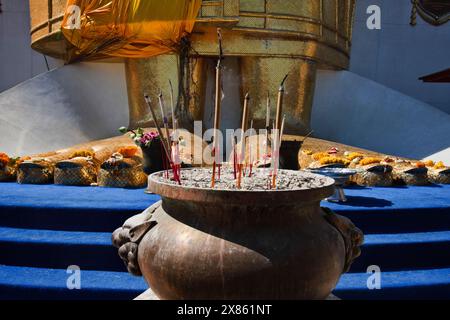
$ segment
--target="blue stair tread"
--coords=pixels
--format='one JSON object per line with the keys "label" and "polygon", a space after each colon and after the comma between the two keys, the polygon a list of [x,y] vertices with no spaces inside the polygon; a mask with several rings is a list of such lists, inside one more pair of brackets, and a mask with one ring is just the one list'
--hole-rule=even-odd
{"label": "blue stair tread", "polygon": [[[71,231],[49,230],[12,228],[6,227],[0,227],[0,241],[13,242],[21,243],[22,242],[57,243],[63,245],[100,245],[111,246],[111,233],[107,232],[93,232]],[[394,234],[371,234],[365,235],[364,246],[380,245],[406,244],[440,242],[450,242],[450,231],[442,231],[440,232],[406,233]]]}
{"label": "blue stair tread", "polygon": [[348,211],[366,212],[377,211],[390,211],[394,210],[405,211],[423,209],[431,210],[436,209],[446,209],[450,215],[450,185],[431,185],[427,186],[384,187],[353,187],[345,188],[345,192],[349,201],[342,203],[336,203],[324,202],[321,204],[337,212]]}
{"label": "blue stair tread", "polygon": [[[30,296],[34,293],[33,288],[42,295],[33,298],[41,298],[52,297],[52,291],[57,291],[60,299],[69,298],[72,293],[78,293],[77,298],[83,298],[83,293],[87,293],[85,297],[95,298],[95,294],[100,300],[106,292],[113,296],[116,291],[120,299],[119,293],[127,292],[131,296],[136,296],[148,288],[143,278],[137,278],[123,272],[114,272],[81,270],[81,290],[67,290],[66,282],[69,276],[65,270],[59,269],[48,269],[24,267],[16,267],[0,265],[0,290],[2,298],[15,299],[14,290],[12,295],[8,292],[7,288],[14,288],[18,293],[18,288],[24,289]],[[333,292],[340,297],[344,297],[350,292],[356,292],[356,298],[367,298],[380,292],[392,289],[403,289],[406,294],[415,288],[439,288],[441,294],[448,294],[450,290],[450,268],[444,269],[391,272],[382,272],[381,277],[381,290],[368,290],[366,283],[369,274],[364,273],[344,274]],[[402,299],[402,296],[397,294],[395,298]],[[435,294],[438,289],[434,289]]]}
{"label": "blue stair tread", "polygon": [[[107,232],[86,232],[41,230],[0,227],[0,251],[5,252],[0,257],[0,264],[40,267],[64,268],[74,263],[85,269],[119,271],[125,271],[123,263],[118,256],[117,250],[111,245],[111,234]],[[352,265],[351,272],[358,272],[366,270],[368,265],[378,264],[385,270],[414,269],[442,267],[450,265],[450,257],[446,253],[450,248],[450,231],[445,232],[436,232],[390,235],[383,234],[367,235],[362,250],[362,254]],[[424,255],[429,259],[422,259]]]}
{"label": "blue stair tread", "polygon": [[33,229],[22,229],[16,228],[0,227],[0,242],[31,243],[43,243],[50,244],[52,243],[60,245],[95,245],[112,246],[111,239],[111,233],[105,232],[92,232],[70,231],[47,230]]}
{"label": "blue stair tread", "polygon": [[440,232],[403,233],[395,234],[366,234],[364,244],[361,248],[361,255],[353,262],[350,272],[362,272],[366,271],[368,266],[373,265],[378,265],[383,271],[392,271],[430,269],[445,268],[450,266],[450,235],[450,231],[444,231]]}
{"label": "blue stair tread", "polygon": [[91,187],[79,187],[52,185],[22,185],[14,183],[0,183],[0,226],[20,228],[78,231],[112,232],[131,216],[141,212],[160,199],[159,196],[144,193],[144,189],[131,189]]}
{"label": "blue stair tread", "polygon": [[144,189],[103,188],[96,187],[61,186],[52,184],[46,185],[22,185],[14,183],[0,183],[0,207],[37,208],[100,210],[122,211],[126,210],[141,211],[148,207],[154,202],[159,200],[159,196],[144,193]]}
{"label": "blue stair tread", "polygon": [[[21,185],[14,183],[0,183],[0,207],[17,207],[66,208],[124,210],[143,210],[160,198],[156,195],[145,194],[143,189],[124,189],[92,187],[82,187],[51,185]],[[345,192],[348,197],[348,202],[339,204],[327,202],[321,204],[337,211],[372,211],[395,210],[436,209],[447,209],[450,215],[450,185],[433,185],[431,186],[415,186],[388,188],[347,188]]]}
{"label": "blue stair tread", "polygon": [[[384,288],[397,288],[402,287],[406,288],[410,287],[443,285],[450,286],[450,268],[445,268],[441,269],[419,270],[385,272],[381,271],[381,291]],[[365,273],[347,273],[342,276],[335,290],[340,291],[355,289],[363,291],[368,291],[367,284],[367,280],[371,274]]]}
{"label": "blue stair tread", "polygon": [[[41,288],[45,287],[50,288],[67,288],[66,283],[69,276],[66,269],[54,269],[10,266],[0,265],[0,285],[18,286],[37,287]],[[85,289],[121,289],[137,290],[142,292],[149,288],[142,277],[135,277],[125,272],[115,272],[100,270],[81,270],[81,287]]]}
{"label": "blue stair tread", "polygon": [[125,272],[98,271],[88,270],[81,270],[81,290],[69,290],[67,287],[67,280],[70,275],[65,269],[54,269],[23,267],[0,265],[0,297],[4,299],[26,298],[29,299],[69,299],[73,297],[77,299],[101,299],[107,296],[108,298],[131,299],[148,289],[146,282],[142,277],[135,277]]}
{"label": "blue stair tread", "polygon": [[116,247],[115,249],[111,242],[111,233],[107,232],[83,232],[24,229],[0,227],[0,251],[4,253],[0,257],[0,264],[19,266],[26,266],[42,268],[65,268],[69,265],[74,264],[79,265],[82,269],[116,271],[126,271],[123,261],[119,258]]}
{"label": "blue stair tread", "polygon": [[322,202],[321,205],[329,208],[337,213],[347,217],[366,234],[427,232],[434,231],[448,231],[450,226],[450,185],[432,185],[428,186],[416,186],[394,187],[387,188],[379,187],[374,188],[354,187],[344,188],[348,199],[347,203],[336,203]]}
{"label": "blue stair tread", "polygon": [[[0,183],[0,226],[4,226],[20,228],[83,231],[111,232],[120,225],[129,217],[142,211],[161,198],[156,195],[145,194],[143,189],[122,189],[91,187],[78,187],[51,185],[21,185],[14,183]],[[438,231],[447,230],[450,225],[450,185],[435,185],[422,187],[416,186],[389,188],[350,188],[346,189],[349,201],[342,204],[331,203],[324,201],[322,205],[350,218],[364,233],[386,233]]]}
{"label": "blue stair tread", "polygon": [[436,232],[426,232],[410,233],[388,234],[371,234],[365,235],[364,242],[364,246],[381,245],[413,244],[424,243],[450,242],[450,231],[438,231]]}
{"label": "blue stair tread", "polygon": [[336,288],[333,293],[340,298],[346,300],[398,300],[411,299],[430,300],[443,299],[447,300],[450,296],[450,268],[438,269],[389,272],[381,272],[381,278],[380,289],[368,289],[367,285],[367,281],[370,274],[364,273],[349,273],[342,276]]}

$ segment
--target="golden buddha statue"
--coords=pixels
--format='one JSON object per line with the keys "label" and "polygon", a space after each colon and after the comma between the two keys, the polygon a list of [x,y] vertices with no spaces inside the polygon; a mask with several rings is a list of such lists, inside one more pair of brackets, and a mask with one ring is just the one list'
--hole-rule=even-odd
{"label": "golden buddha statue", "polygon": [[[205,107],[208,103],[208,70],[217,58],[217,28],[221,28],[224,41],[224,56],[234,59],[235,65],[230,72],[239,83],[241,102],[247,90],[252,98],[252,110],[255,127],[264,127],[267,93],[275,95],[284,76],[289,73],[289,79],[286,83],[285,111],[286,115],[286,133],[301,134],[310,130],[310,119],[317,69],[348,69],[355,0],[321,0],[299,1],[271,0],[203,0],[191,34],[181,42],[178,52],[140,59],[129,58],[125,60],[130,112],[130,127],[152,125],[147,120],[147,108],[142,97],[145,90],[152,96],[157,96],[160,90],[169,97],[169,79],[174,83],[177,105],[175,113],[181,125],[189,129],[193,120],[206,120]],[[46,1],[30,0],[32,20],[32,47],[42,53],[62,58],[69,47],[60,33],[65,7],[65,0]]]}

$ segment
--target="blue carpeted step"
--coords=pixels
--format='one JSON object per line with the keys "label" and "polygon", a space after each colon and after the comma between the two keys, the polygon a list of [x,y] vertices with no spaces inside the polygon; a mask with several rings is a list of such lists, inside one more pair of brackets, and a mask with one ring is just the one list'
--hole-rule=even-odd
{"label": "blue carpeted step", "polygon": [[[140,212],[158,200],[158,196],[145,194],[144,190],[110,189],[85,187],[41,186],[9,184],[0,184],[0,263],[9,266],[0,266],[0,298],[8,298],[107,299],[132,299],[147,288],[142,278],[135,278],[121,271],[125,269],[110,241],[110,233],[130,216]],[[449,274],[450,257],[445,253],[449,252],[450,224],[450,186],[430,186],[426,187],[385,188],[351,188],[346,190],[349,201],[343,204],[321,203],[333,210],[350,218],[366,235],[366,243],[362,250],[362,256],[356,260],[351,273],[343,276],[335,293],[342,298],[370,299],[375,298],[449,298]],[[81,269],[86,282],[81,291],[66,290],[65,282],[68,276],[64,270],[70,265],[79,265]],[[382,271],[382,290],[368,290],[365,284],[369,275],[364,273],[368,265],[379,265]]]}
{"label": "blue carpeted step", "polygon": [[381,272],[381,289],[376,289],[368,290],[367,281],[371,274],[364,273],[349,273],[342,276],[336,288],[333,293],[341,299],[448,299],[450,296],[450,268],[443,269],[419,270],[409,271]]}
{"label": "blue carpeted step", "polygon": [[78,231],[112,232],[131,216],[141,212],[158,200],[160,196],[145,194],[143,189],[124,189],[89,187],[80,187],[49,185],[21,185],[14,183],[0,183],[0,226],[21,228]]}
{"label": "blue carpeted step", "polygon": [[20,229],[0,227],[0,264],[63,269],[70,265],[77,265],[82,269],[117,271],[121,271],[126,272],[126,268],[117,253],[117,249],[111,245],[111,233],[87,232],[79,232],[57,231],[25,229]]}
{"label": "blue carpeted step", "polygon": [[[69,275],[66,270],[56,269],[43,269],[37,268],[4,266],[0,265],[0,299],[132,299],[146,290],[147,286],[142,278],[133,277],[127,273],[81,270],[81,290],[70,290],[66,287]],[[421,270],[394,272],[382,272],[381,277],[381,290],[369,290],[367,286],[367,280],[370,275],[365,273],[350,273],[343,275],[333,293],[342,299],[447,299],[450,295],[450,269]]]}
{"label": "blue carpeted step", "polygon": [[383,271],[402,270],[426,269],[450,267],[450,231],[443,231],[439,232],[415,233],[393,234],[370,234],[365,236],[365,242],[361,250],[361,256],[355,260],[351,268],[351,272],[365,272],[368,266],[375,265],[379,266]]}
{"label": "blue carpeted step", "polygon": [[382,188],[378,187],[374,188],[352,187],[344,189],[348,199],[347,203],[336,203],[322,202],[322,205],[328,207],[338,213],[344,215],[349,218],[366,234],[426,232],[435,231],[445,231],[449,229],[450,223],[450,185],[431,185],[429,186],[417,186]]}
{"label": "blue carpeted step", "polygon": [[[125,271],[124,265],[118,256],[116,249],[111,246],[111,233],[54,231],[44,230],[21,229],[0,227],[0,249],[3,253],[0,257],[0,264],[41,267],[64,268],[75,263],[83,269]],[[366,235],[365,244],[362,248],[362,253],[352,266],[352,271],[356,272],[365,271],[369,265],[378,265],[383,270],[398,270],[443,267],[450,266],[450,232],[434,232],[430,233]]]}
{"label": "blue carpeted step", "polygon": [[60,300],[73,299],[94,300],[98,299],[131,300],[140,294],[148,288],[142,277],[134,277],[125,272],[97,271],[85,270],[81,269],[80,276],[81,290],[74,289],[70,291],[67,287],[67,280],[72,274],[67,273],[67,269],[50,269],[23,267],[17,267],[0,265],[0,299],[52,299]]}
{"label": "blue carpeted step", "polygon": [[[145,194],[143,189],[120,189],[89,187],[75,187],[51,185],[38,186],[34,185],[20,185],[13,183],[0,183],[0,225],[19,228],[82,231],[111,232],[118,227],[130,216],[140,212],[155,202],[159,200],[158,196]],[[397,233],[443,231],[447,230],[450,225],[450,185],[436,186],[393,188],[350,188],[345,190],[349,201],[340,205],[322,201],[322,205],[348,217],[366,233]]]}

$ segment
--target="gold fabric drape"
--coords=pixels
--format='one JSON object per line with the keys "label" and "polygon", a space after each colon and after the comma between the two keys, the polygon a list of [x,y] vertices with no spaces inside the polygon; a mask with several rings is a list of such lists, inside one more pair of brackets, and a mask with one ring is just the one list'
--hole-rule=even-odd
{"label": "gold fabric drape", "polygon": [[62,25],[62,33],[73,47],[70,51],[68,61],[78,58],[91,59],[110,57],[145,58],[176,51],[180,44],[181,39],[192,31],[202,0],[68,0],[66,11]]}

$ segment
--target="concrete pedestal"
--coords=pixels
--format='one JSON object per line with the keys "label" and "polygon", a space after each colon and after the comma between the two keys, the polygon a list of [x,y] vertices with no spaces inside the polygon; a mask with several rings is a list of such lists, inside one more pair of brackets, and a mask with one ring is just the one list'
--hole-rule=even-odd
{"label": "concrete pedestal", "polygon": [[[136,300],[146,301],[155,300],[160,300],[150,288],[144,292],[140,295],[133,300]],[[332,294],[330,294],[326,300],[342,300]]]}

